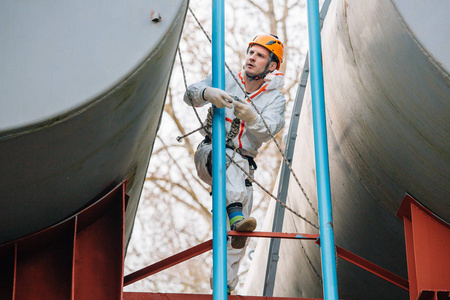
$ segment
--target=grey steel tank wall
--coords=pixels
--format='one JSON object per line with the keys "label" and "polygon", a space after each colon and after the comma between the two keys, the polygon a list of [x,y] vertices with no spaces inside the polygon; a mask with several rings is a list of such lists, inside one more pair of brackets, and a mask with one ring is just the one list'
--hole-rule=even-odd
{"label": "grey steel tank wall", "polygon": [[[332,1],[327,15],[322,33],[325,95],[328,129],[331,186],[336,244],[345,248],[407,279],[406,256],[402,221],[395,216],[405,193],[409,193],[428,208],[445,220],[450,222],[449,175],[450,166],[449,143],[450,84],[448,73],[425,49],[407,26],[390,0],[378,1]],[[322,297],[320,254],[319,248],[309,241],[282,241],[280,250],[274,296]],[[408,292],[344,261],[339,259],[337,267],[340,299],[408,299]],[[293,166],[310,199],[317,205],[311,107],[311,97],[308,86],[301,113]],[[267,259],[267,241],[258,245],[246,285],[246,294],[261,294]],[[317,218],[293,179],[290,180],[287,204],[317,224]],[[318,231],[286,211],[283,232],[314,233]],[[437,27],[435,32],[444,39],[448,37],[447,28]],[[272,208],[267,214],[273,214]]]}
{"label": "grey steel tank wall", "polygon": [[[3,101],[0,102],[0,132],[41,123],[78,109],[111,90],[141,65],[152,51],[162,40],[176,18],[180,7],[187,0],[135,0],[131,5],[129,1],[119,0],[75,1],[62,0],[51,3],[45,0],[25,1],[1,1],[0,6],[0,45],[1,49],[0,64],[0,93]],[[161,16],[161,22],[152,22],[152,12]]]}
{"label": "grey steel tank wall", "polygon": [[18,129],[0,134],[0,163],[1,169],[0,194],[0,244],[15,239],[45,228],[63,220],[84,207],[126,178],[131,179],[126,191],[130,196],[126,216],[126,237],[129,238],[157,130],[159,126],[168,84],[187,8],[188,1],[180,1],[173,20],[166,18],[165,34],[140,65],[122,81],[113,88],[78,109],[22,131]]}

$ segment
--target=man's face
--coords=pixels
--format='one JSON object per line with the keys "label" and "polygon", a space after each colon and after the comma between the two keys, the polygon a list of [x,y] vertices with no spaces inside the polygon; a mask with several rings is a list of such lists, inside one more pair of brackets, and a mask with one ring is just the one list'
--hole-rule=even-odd
{"label": "man's face", "polygon": [[268,62],[270,55],[270,51],[267,49],[259,45],[253,45],[249,50],[245,62],[244,69],[247,74],[253,76],[259,75],[259,74],[263,73],[266,66]]}

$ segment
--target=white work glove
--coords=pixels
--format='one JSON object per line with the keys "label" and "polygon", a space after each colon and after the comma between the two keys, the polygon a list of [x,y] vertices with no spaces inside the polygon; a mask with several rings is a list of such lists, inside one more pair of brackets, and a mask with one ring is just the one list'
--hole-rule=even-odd
{"label": "white work glove", "polygon": [[240,103],[242,102],[235,101],[234,104],[234,113],[236,117],[248,123],[250,123],[256,120],[257,116],[256,112],[253,109],[249,103],[245,102]]}
{"label": "white work glove", "polygon": [[206,87],[202,94],[203,99],[206,100],[211,103],[218,108],[229,107],[227,108],[232,108],[232,99],[230,95],[224,91],[220,89],[211,87]]}

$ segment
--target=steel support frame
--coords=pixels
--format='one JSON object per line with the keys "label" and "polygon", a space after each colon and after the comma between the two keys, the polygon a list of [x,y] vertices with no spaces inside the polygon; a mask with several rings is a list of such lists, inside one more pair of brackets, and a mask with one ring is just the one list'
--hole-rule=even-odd
{"label": "steel support frame", "polygon": [[450,292],[450,224],[444,221],[430,211],[411,196],[406,194],[396,215],[403,220],[404,224],[409,283],[411,300],[435,300],[448,299]]}
{"label": "steel support frame", "polygon": [[142,269],[138,271],[132,273],[124,277],[124,286],[126,286],[140,280],[173,266],[204,253],[210,250],[212,250],[213,246],[212,239],[188,249],[165,259]]}
{"label": "steel support frame", "polygon": [[[124,279],[124,286],[126,286],[140,280],[166,269],[175,265],[202,254],[213,249],[213,240],[209,240],[165,259],[135,272],[128,274]],[[246,236],[251,237],[274,238],[301,239],[316,240],[319,236],[315,234],[280,233],[266,232],[243,232],[229,231],[227,236]]]}
{"label": "steel support frame", "polygon": [[124,215],[126,202],[128,197],[125,193],[125,182],[122,182],[103,197],[93,204],[60,223],[31,235],[0,246],[0,299],[26,300],[49,299],[122,299],[123,280],[124,244]]}
{"label": "steel support frame", "polygon": [[407,280],[379,266],[351,252],[343,248],[336,246],[336,252],[339,258],[341,258],[365,270],[398,286],[406,290],[409,290],[409,285]]}
{"label": "steel support frame", "polygon": [[[212,249],[212,239],[174,255],[154,264],[126,276],[124,280],[124,286],[128,285],[163,270],[206,252]],[[408,281],[405,279],[367,260],[351,252],[340,247],[336,247],[336,252],[339,257],[360,267],[398,286],[404,289],[408,290]],[[246,232],[228,231],[228,236],[244,236],[258,238],[278,238],[304,240],[315,240],[317,245],[320,245],[319,235],[315,234],[293,233],[269,232]],[[147,299],[144,292],[137,295],[132,295],[129,293],[124,293],[124,299],[128,300],[143,299],[141,300],[152,299],[160,299],[155,295],[175,295],[173,294],[151,294]],[[256,299],[273,299],[266,296],[262,298],[257,297]],[[190,299],[189,295],[183,294],[186,298],[183,299]],[[163,299],[179,299],[168,297]],[[201,298],[191,298],[194,299],[203,299]],[[294,298],[298,300],[303,298]],[[245,297],[245,299],[254,299],[249,298]],[[208,295],[204,295],[206,298]]]}
{"label": "steel support frame", "polygon": [[[436,216],[410,196],[406,194],[396,216],[404,219],[409,281],[347,250],[341,247],[336,246],[337,256],[366,270],[410,292],[410,299],[429,300],[447,300],[450,293],[450,254],[450,225]],[[201,254],[212,249],[212,240],[203,243],[141,270],[126,276],[124,286]],[[241,236],[265,238],[277,238],[315,240],[320,247],[319,235],[315,234],[282,233],[278,232],[243,232],[229,231],[227,236]],[[140,293],[130,293],[124,292],[124,300],[152,300],[167,299],[171,300],[186,299],[211,299],[212,295],[164,294]],[[230,299],[273,299],[269,297],[252,297],[230,296]]]}
{"label": "steel support frame", "polygon": [[[175,294],[153,293],[127,292],[125,292],[123,299],[126,300],[212,300],[214,296],[205,294]],[[253,296],[249,296],[229,295],[226,299],[235,300],[324,300],[321,298],[309,298],[277,297]]]}

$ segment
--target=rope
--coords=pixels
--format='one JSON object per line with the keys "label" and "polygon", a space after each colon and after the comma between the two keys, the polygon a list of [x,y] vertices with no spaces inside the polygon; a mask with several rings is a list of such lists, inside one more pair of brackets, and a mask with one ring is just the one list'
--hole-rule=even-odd
{"label": "rope", "polygon": [[309,224],[314,227],[314,228],[319,229],[319,227],[311,222],[301,215],[285,204],[264,187],[252,177],[240,166],[235,162],[233,158],[226,154],[229,159],[242,171],[246,174],[248,178],[251,182],[256,184],[266,193],[275,200],[286,209]]}
{"label": "rope", "polygon": [[[182,67],[183,78],[186,91],[188,88],[187,83],[185,70],[181,54],[180,48],[178,46],[177,50],[179,55],[181,67]],[[196,116],[198,120],[202,126],[203,129],[203,123],[193,103],[190,93],[188,93],[188,98],[189,96],[190,103],[194,110]],[[187,135],[194,133],[192,132]],[[205,130],[207,133],[209,132]],[[177,139],[177,141],[179,137],[180,138],[179,136]],[[181,140],[182,139],[178,140],[181,141]]]}
{"label": "rope", "polygon": [[[255,110],[261,118],[265,126],[265,127],[271,138],[274,142],[276,146],[284,161],[290,170],[290,171],[297,183],[311,208],[316,216],[318,218],[318,214],[314,208],[311,201],[307,195],[304,189],[294,171],[291,165],[284,154],[281,148],[281,147],[275,137],[272,133],[261,113],[254,103],[252,102],[254,101],[249,101]],[[247,99],[250,100],[249,96],[248,96],[243,88],[239,83],[233,73],[228,69],[230,73],[236,81]]]}
{"label": "rope", "polygon": [[[318,214],[314,208],[311,201],[307,195],[304,189],[286,157],[283,152],[280,145],[271,131],[261,113],[252,101],[249,101],[255,110],[261,118],[265,127],[271,138],[275,143],[278,150],[293,176],[296,182],[300,188],[308,203],[311,208],[316,216],[318,218]],[[233,163],[242,171],[243,171],[251,182],[259,186],[262,190],[286,209],[312,226],[317,229],[319,229],[317,225],[314,224],[285,204],[265,188],[245,171],[245,170],[234,161],[234,156],[237,149],[235,148],[232,158],[227,154],[226,154],[229,159]],[[193,103],[190,93],[188,91],[188,96],[197,118],[202,126],[194,131],[187,134],[185,136],[189,135],[203,128],[207,134],[211,137],[211,132],[207,130],[203,124]],[[247,99],[251,100],[245,91],[244,87],[242,85],[225,62],[225,66],[233,77]],[[199,26],[211,44],[212,40],[211,39],[199,21],[190,7],[189,6],[189,10],[193,16]],[[180,49],[178,47],[178,51],[182,68],[183,76],[186,90],[188,90],[185,71],[184,66],[181,55]],[[184,136],[180,137],[176,137],[179,142]]]}

